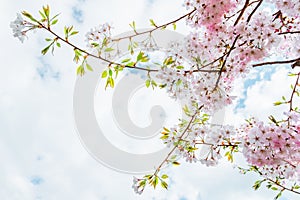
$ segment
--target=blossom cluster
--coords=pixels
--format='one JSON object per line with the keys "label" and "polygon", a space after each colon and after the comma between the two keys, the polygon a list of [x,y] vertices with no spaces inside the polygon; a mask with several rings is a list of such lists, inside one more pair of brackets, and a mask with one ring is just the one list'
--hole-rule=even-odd
{"label": "blossom cluster", "polygon": [[21,14],[18,13],[17,16],[16,20],[10,23],[10,27],[12,28],[13,32],[13,36],[18,38],[21,42],[23,42],[26,36],[26,34],[27,30],[25,30],[28,26],[27,27],[28,22],[23,19],[21,15]]}
{"label": "blossom cluster", "polygon": [[187,19],[187,23],[196,28],[200,28],[204,26],[209,30],[212,32],[216,27],[218,25],[222,22],[222,17],[223,19],[224,14],[228,12],[236,6],[236,2],[235,4],[234,1],[230,0],[208,0],[204,1],[198,0],[186,0],[184,4],[184,6],[188,9],[192,8],[191,7],[196,9],[196,13]]}
{"label": "blossom cluster", "polygon": [[296,179],[300,180],[300,172],[299,168],[300,164],[300,136],[299,125],[300,114],[296,112],[288,113],[288,120],[280,124],[266,124],[256,119],[250,120],[248,124],[243,126],[241,129],[242,142],[241,146],[243,150],[243,153],[248,163],[261,168],[262,170],[262,174],[266,177],[292,179]]}
{"label": "blossom cluster", "polygon": [[107,23],[103,24],[91,29],[87,34],[86,32],[86,40],[88,48],[92,49],[95,48],[102,48],[102,47],[107,45],[111,40],[112,34],[111,36],[111,31],[112,27]]}

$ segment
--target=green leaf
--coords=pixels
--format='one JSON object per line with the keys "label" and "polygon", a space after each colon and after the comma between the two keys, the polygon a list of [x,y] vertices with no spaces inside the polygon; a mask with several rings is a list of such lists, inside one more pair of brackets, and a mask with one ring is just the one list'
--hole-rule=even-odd
{"label": "green leaf", "polygon": [[137,56],[137,62],[141,60],[143,58],[144,54],[144,52],[140,51],[138,55]]}
{"label": "green leaf", "polygon": [[32,21],[34,22],[38,22],[38,20],[37,20],[34,18],[33,18],[31,14],[25,11],[23,11],[22,14],[23,15],[28,18]]}
{"label": "green leaf", "polygon": [[89,71],[93,71],[93,68],[87,63],[86,62],[86,66]]}
{"label": "green leaf", "polygon": [[162,188],[167,189],[168,189],[168,185],[165,181],[161,181],[161,184]]}
{"label": "green leaf", "polygon": [[62,45],[58,42],[56,42],[57,47],[59,47],[60,49],[61,46]]}
{"label": "green leaf", "polygon": [[274,102],[273,105],[276,106],[281,105],[283,103],[278,101],[276,102]]}
{"label": "green leaf", "polygon": [[58,21],[58,19],[56,19],[52,21],[51,25],[55,25]]}
{"label": "green leaf", "polygon": [[157,26],[152,18],[151,20],[150,18],[150,24],[155,27],[157,27]]}
{"label": "green leaf", "polygon": [[40,10],[39,13],[43,19],[46,19],[46,17]]}
{"label": "green leaf", "polygon": [[154,188],[154,190],[159,182],[159,179],[156,175],[155,177],[152,184]]}
{"label": "green leaf", "polygon": [[137,64],[135,62],[131,62],[127,64],[126,65],[126,66],[133,67]]}
{"label": "green leaf", "polygon": [[136,24],[134,20],[131,24],[129,24],[132,29],[135,30],[136,30]]}
{"label": "green leaf", "polygon": [[168,177],[168,175],[166,174],[164,174],[160,177],[163,179],[167,179]]}
{"label": "green leaf", "polygon": [[49,18],[50,12],[50,8],[48,4],[47,6],[43,6],[43,10],[45,15],[48,20]]}
{"label": "green leaf", "polygon": [[123,60],[122,59],[121,63],[126,63],[130,61],[131,59],[132,58],[127,58]]}
{"label": "green leaf", "polygon": [[109,76],[111,77],[113,74],[113,72],[110,68],[109,70]]}
{"label": "green leaf", "polygon": [[279,199],[282,195],[282,191],[280,191],[276,196],[274,199],[276,200]]}
{"label": "green leaf", "polygon": [[271,189],[275,191],[279,189],[276,187],[271,187]]}
{"label": "green leaf", "polygon": [[107,48],[103,51],[108,52],[114,51],[114,49],[112,48]]}
{"label": "green leaf", "polygon": [[173,23],[173,30],[176,30],[176,23]]}
{"label": "green leaf", "polygon": [[77,71],[77,75],[83,76],[85,72],[84,68],[83,68],[81,64],[79,67],[78,65]]}
{"label": "green leaf", "polygon": [[146,184],[146,180],[144,180],[140,182],[139,185],[140,187],[144,187]]}
{"label": "green leaf", "polygon": [[79,31],[75,31],[71,32],[70,36],[75,35],[79,33]]}
{"label": "green leaf", "polygon": [[182,80],[180,78],[176,83],[177,87],[178,86],[182,83]]}
{"label": "green leaf", "polygon": [[293,188],[297,190],[300,189],[300,186],[299,185],[295,185]]}
{"label": "green leaf", "polygon": [[50,45],[44,48],[41,52],[44,56],[48,51],[51,46],[51,43]]}
{"label": "green leaf", "polygon": [[175,166],[179,166],[181,164],[179,162],[175,161],[174,161],[171,163]]}
{"label": "green leaf", "polygon": [[107,76],[107,71],[106,70],[102,72],[101,78],[106,78]]}
{"label": "green leaf", "polygon": [[151,84],[153,88],[156,87],[157,87],[157,83],[153,80],[151,80]]}
{"label": "green leaf", "polygon": [[170,132],[170,130],[165,127],[163,127],[163,130],[167,132]]}
{"label": "green leaf", "polygon": [[184,69],[184,66],[176,66],[177,69]]}
{"label": "green leaf", "polygon": [[150,79],[147,79],[145,82],[146,87],[149,88],[150,84],[151,80],[150,82]]}
{"label": "green leaf", "polygon": [[163,63],[165,65],[169,65],[174,63],[175,62],[171,56],[167,58],[166,58]]}
{"label": "green leaf", "polygon": [[266,181],[264,178],[263,180],[259,180],[255,182],[253,186],[252,186],[254,189],[255,190],[259,189],[261,185],[264,181]]}

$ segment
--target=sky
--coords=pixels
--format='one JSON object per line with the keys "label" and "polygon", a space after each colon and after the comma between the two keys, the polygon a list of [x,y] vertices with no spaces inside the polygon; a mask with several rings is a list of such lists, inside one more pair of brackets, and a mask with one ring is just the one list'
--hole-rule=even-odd
{"label": "sky", "polygon": [[[73,92],[76,79],[76,67],[72,60],[72,52],[70,48],[64,46],[55,52],[55,56],[49,55],[41,56],[40,51],[45,45],[44,39],[48,34],[41,32],[31,33],[22,45],[12,34],[9,24],[16,18],[16,13],[25,10],[35,14],[44,5],[49,4],[53,13],[60,13],[60,20],[56,30],[61,32],[63,25],[73,25],[80,33],[73,41],[81,46],[85,45],[83,36],[93,27],[106,22],[112,23],[114,33],[118,34],[129,30],[128,24],[134,20],[140,28],[148,27],[148,19],[153,18],[158,24],[175,18],[185,12],[181,1],[167,0],[162,1],[154,0],[112,0],[108,1],[100,0],[72,0],[56,1],[52,0],[26,1],[15,0],[11,1],[1,0],[1,22],[2,26],[0,34],[1,49],[0,98],[0,156],[1,160],[0,175],[0,200],[18,200],[87,199],[91,200],[114,199],[151,199],[160,200],[164,199],[185,200],[227,200],[231,199],[256,200],[272,199],[276,194],[263,188],[255,192],[251,187],[258,177],[252,175],[242,175],[227,162],[222,161],[220,166],[208,168],[199,164],[183,164],[179,167],[164,169],[171,176],[169,191],[147,188],[142,196],[136,195],[131,188],[132,182],[132,175],[118,172],[108,168],[99,163],[89,154],[81,143],[76,131],[73,113]],[[256,116],[266,119],[269,113],[279,114],[282,110],[274,110],[272,103],[288,93],[289,84],[292,80],[284,75],[291,69],[281,66],[253,70],[244,82],[238,82],[233,93],[238,97],[237,103],[226,110],[226,122],[232,124],[240,123],[245,117]],[[147,121],[145,116],[141,115],[140,108],[131,106],[131,116],[138,116],[134,120]],[[280,200],[294,200],[300,197],[286,193]],[[184,34],[188,33],[183,24],[178,24],[178,32]],[[100,117],[111,117],[109,112],[99,112]],[[175,114],[167,108],[167,117]],[[115,126],[113,123],[105,126]],[[281,87],[284,83],[288,87]],[[261,105],[258,109],[257,102]]]}

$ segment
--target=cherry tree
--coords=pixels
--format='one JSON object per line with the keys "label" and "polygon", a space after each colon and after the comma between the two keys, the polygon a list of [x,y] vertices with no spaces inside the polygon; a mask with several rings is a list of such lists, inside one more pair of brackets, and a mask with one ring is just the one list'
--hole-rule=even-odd
{"label": "cherry tree", "polygon": [[[252,186],[256,190],[264,183],[267,188],[277,191],[275,199],[279,198],[285,190],[300,195],[300,114],[296,101],[299,96],[300,36],[300,1],[291,0],[184,0],[183,5],[187,10],[185,14],[169,22],[162,24],[156,24],[154,20],[150,19],[151,28],[143,31],[139,31],[134,21],[129,24],[134,34],[118,38],[112,37],[112,27],[107,22],[92,29],[86,34],[87,49],[80,47],[70,41],[78,33],[73,26],[65,26],[62,35],[54,31],[53,27],[58,21],[58,15],[51,16],[49,6],[44,6],[37,17],[25,11],[17,15],[17,19],[10,24],[14,35],[22,42],[32,30],[40,29],[49,33],[52,38],[46,38],[47,46],[40,52],[44,55],[48,52],[60,47],[62,42],[74,49],[74,62],[78,64],[77,74],[82,76],[86,73],[93,73],[93,68],[87,61],[91,57],[107,63],[107,67],[101,74],[102,78],[106,80],[106,87],[114,88],[114,82],[120,72],[124,69],[141,70],[147,72],[146,87],[154,89],[165,89],[171,98],[178,100],[185,100],[186,104],[182,107],[185,117],[172,127],[162,127],[161,136],[162,142],[170,148],[170,152],[153,173],[133,178],[133,188],[136,193],[141,194],[147,185],[155,187],[160,184],[163,188],[168,189],[168,175],[164,173],[162,168],[169,165],[178,165],[184,161],[192,163],[196,162],[209,166],[218,165],[220,159],[225,157],[230,162],[235,162],[234,154],[242,154],[249,166],[244,168],[235,163],[238,170],[242,173],[254,172],[262,178]],[[223,124],[212,126],[210,119],[214,113],[233,103],[232,93],[237,78],[245,78],[253,68],[262,67],[271,67],[275,65],[291,65],[291,71],[289,75],[294,81],[289,96],[275,102],[274,106],[286,105],[287,109],[279,120],[270,114],[268,121],[250,117],[241,126],[237,127]],[[140,64],[150,62],[149,51],[155,50],[155,42],[152,37],[153,32],[166,29],[175,29],[178,21],[184,21],[191,31],[186,37],[184,43],[173,43],[163,61],[154,68],[140,66]],[[117,44],[123,40],[127,40],[129,44],[128,49],[131,56],[118,62],[113,59],[118,53]],[[147,34],[148,40],[143,43],[135,43],[135,37]],[[205,154],[199,152],[202,148],[206,149]]]}

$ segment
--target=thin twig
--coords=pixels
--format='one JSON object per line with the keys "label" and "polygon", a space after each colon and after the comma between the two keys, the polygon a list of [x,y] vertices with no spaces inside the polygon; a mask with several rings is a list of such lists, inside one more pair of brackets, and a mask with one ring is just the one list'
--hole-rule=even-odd
{"label": "thin twig", "polygon": [[247,19],[247,23],[249,23],[251,19],[251,18],[253,15],[261,5],[263,1],[264,0],[260,0],[259,2],[251,13],[248,17]]}
{"label": "thin twig", "polygon": [[226,62],[231,52],[234,48],[237,41],[240,35],[237,35],[232,44],[226,56],[226,58],[225,58],[219,71],[219,75],[215,85],[214,91],[216,89],[219,83],[222,73],[223,70],[226,64]]}
{"label": "thin twig", "polygon": [[292,31],[288,32],[282,32],[277,35],[293,34],[299,34],[300,32],[300,31]]}
{"label": "thin twig", "polygon": [[[182,133],[178,139],[179,142],[183,137],[190,127],[195,118],[199,111],[200,110],[205,106],[203,104],[195,113],[191,118],[188,124],[185,129]],[[165,163],[169,160],[168,159],[176,149],[177,147],[178,149],[178,145],[175,145],[171,150],[166,157],[160,164],[156,169],[156,172],[155,170],[154,175],[158,175],[157,174],[160,170],[164,163]]]}
{"label": "thin twig", "polygon": [[268,62],[258,63],[251,66],[253,67],[257,67],[266,65],[270,65],[283,64],[287,64],[295,62],[300,61],[300,56],[299,58],[283,61],[274,61]]}
{"label": "thin twig", "polygon": [[237,25],[239,21],[242,17],[246,9],[249,5],[250,0],[246,0],[244,6],[241,11],[240,14],[234,24],[235,27]]}
{"label": "thin twig", "polygon": [[112,41],[115,42],[128,38],[130,38],[140,35],[144,34],[151,33],[159,29],[165,28],[166,27],[170,25],[171,24],[173,24],[187,17],[188,17],[193,14],[196,10],[196,8],[194,9],[190,12],[174,20],[162,25],[158,26],[157,26],[154,28],[146,31],[140,32],[135,31],[134,30],[135,34],[131,35],[118,38],[113,39]]}

